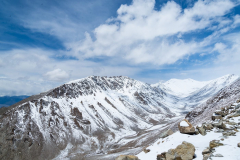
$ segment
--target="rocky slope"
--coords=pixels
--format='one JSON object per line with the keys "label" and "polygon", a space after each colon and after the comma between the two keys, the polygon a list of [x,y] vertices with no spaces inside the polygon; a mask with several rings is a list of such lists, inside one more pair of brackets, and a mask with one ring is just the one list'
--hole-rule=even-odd
{"label": "rocky slope", "polygon": [[[186,120],[181,121],[178,127],[179,131],[168,136],[163,138],[158,139],[156,142],[149,146],[143,151],[137,155],[138,159],[142,160],[155,159],[160,160],[183,159],[189,159],[200,160],[214,159],[215,160],[221,159],[234,160],[239,160],[240,138],[240,100],[236,99],[233,103],[214,112],[214,117],[220,116],[221,118],[219,119],[203,121],[199,122],[194,131],[196,133],[189,132],[192,125]],[[183,122],[187,122],[186,126],[182,121]]]}
{"label": "rocky slope", "polygon": [[[72,159],[100,159],[109,160],[121,154],[137,153],[142,150],[145,146],[152,143],[169,128],[174,128],[179,120],[191,107],[187,107],[179,103],[181,99],[174,95],[169,94],[157,86],[153,86],[124,76],[110,77],[104,77],[92,76],[86,78],[70,82],[44,93],[30,97],[7,108],[0,109],[0,159],[63,159],[67,158]],[[215,92],[228,83],[224,83],[221,87],[217,88]]]}
{"label": "rocky slope", "polygon": [[[209,81],[205,81],[201,82],[190,79],[183,80],[179,80],[173,79],[168,81],[164,83],[159,83],[152,85],[154,87],[166,93],[165,95],[166,95],[164,99],[167,99],[166,104],[166,105],[171,106],[178,106],[175,112],[179,112],[186,113],[191,111],[196,107],[201,104],[205,102],[210,98],[216,94],[222,89],[227,86],[231,84],[239,78],[239,76],[235,75],[231,74],[233,75],[226,75],[216,79]],[[174,87],[175,89],[172,88]],[[180,95],[182,96],[177,96]]]}
{"label": "rocky slope", "polygon": [[230,85],[222,89],[215,95],[209,99],[204,103],[200,105],[187,114],[186,118],[189,119],[192,123],[196,124],[202,122],[202,121],[206,121],[211,119],[211,117],[215,111],[222,108],[223,107],[229,106],[237,100],[240,99],[240,78],[238,79]]}
{"label": "rocky slope", "polygon": [[[98,154],[119,152],[125,149],[141,147],[143,143],[149,143],[154,136],[159,130],[155,134],[154,130],[147,130],[148,128],[158,125],[162,127],[174,120],[175,114],[166,106],[162,102],[165,93],[160,90],[153,88],[148,84],[125,77],[99,77],[94,76],[70,82],[45,93],[31,97],[21,102],[9,107],[7,111],[2,111],[0,121],[0,142],[1,150],[0,159],[29,159],[43,159],[62,158],[80,159],[87,156],[90,157]],[[137,141],[137,137],[146,138],[141,142]]]}
{"label": "rocky slope", "polygon": [[181,100],[187,102],[190,107],[194,108],[198,105],[204,103],[202,102],[206,102],[209,98],[213,96],[217,93],[222,89],[227,86],[228,86],[238,79],[240,77],[236,75],[226,75],[224,76],[223,76],[214,80],[209,81],[205,86],[198,90],[192,93],[190,96],[186,97],[183,99]]}

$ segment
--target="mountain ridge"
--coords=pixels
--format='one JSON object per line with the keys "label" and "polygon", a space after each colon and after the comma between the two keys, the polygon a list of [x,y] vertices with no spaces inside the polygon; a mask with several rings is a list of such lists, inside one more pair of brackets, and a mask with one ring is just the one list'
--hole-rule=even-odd
{"label": "mountain ridge", "polygon": [[69,82],[43,93],[32,96],[14,105],[10,106],[7,110],[0,113],[0,142],[5,148],[0,158],[5,157],[12,159],[18,157],[20,152],[22,157],[26,159],[36,158],[41,159],[51,159],[56,158],[60,155],[67,158],[76,159],[85,158],[90,160],[97,156],[102,155],[102,159],[106,159],[105,154],[109,155],[114,154],[109,159],[127,150],[136,153],[142,150],[142,147],[155,141],[156,137],[181,119],[186,111],[192,107],[179,106],[180,98],[165,92],[160,88],[151,85],[125,76],[102,77],[98,76],[91,76],[89,77]]}

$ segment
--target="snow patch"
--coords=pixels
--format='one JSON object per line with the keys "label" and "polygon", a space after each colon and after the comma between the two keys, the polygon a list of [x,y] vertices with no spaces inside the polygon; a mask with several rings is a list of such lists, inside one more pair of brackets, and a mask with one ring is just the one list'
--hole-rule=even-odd
{"label": "snow patch", "polygon": [[188,123],[185,121],[181,121],[180,124],[180,126],[185,127],[189,127]]}

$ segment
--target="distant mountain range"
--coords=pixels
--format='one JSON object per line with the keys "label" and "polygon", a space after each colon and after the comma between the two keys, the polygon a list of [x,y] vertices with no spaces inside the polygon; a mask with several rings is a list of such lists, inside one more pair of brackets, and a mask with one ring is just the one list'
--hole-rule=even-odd
{"label": "distant mountain range", "polygon": [[78,159],[85,157],[85,159],[113,159],[116,155],[124,153],[136,153],[142,150],[143,147],[155,141],[164,130],[170,127],[195,107],[215,95],[222,89],[234,83],[239,77],[234,75],[227,75],[214,80],[205,82],[201,82],[190,79],[184,80],[170,80],[164,83],[160,83],[152,85],[123,76],[109,77],[105,77],[93,76],[69,82],[47,92],[29,97],[3,110],[0,109],[0,122],[1,126],[0,131],[0,143],[4,149],[0,155],[0,159],[31,159],[61,159],[65,158]]}
{"label": "distant mountain range", "polygon": [[239,78],[239,76],[235,75],[231,75],[229,74],[213,80],[207,81],[203,81],[203,82],[190,79],[186,79],[182,80],[178,79],[172,79],[164,83],[159,82],[161,83],[153,84],[152,86],[157,88],[162,91],[166,93],[166,98],[167,96],[165,103],[167,106],[176,106],[178,107],[174,107],[178,110],[178,112],[184,111],[185,113],[190,111],[197,106],[203,103],[213,96],[219,91],[223,88],[231,84]]}

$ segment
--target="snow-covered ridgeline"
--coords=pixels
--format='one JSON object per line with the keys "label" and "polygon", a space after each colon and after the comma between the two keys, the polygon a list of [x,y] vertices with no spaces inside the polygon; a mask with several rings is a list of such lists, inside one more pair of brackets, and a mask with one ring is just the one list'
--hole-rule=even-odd
{"label": "snow-covered ridgeline", "polygon": [[240,99],[240,78],[238,79],[228,86],[222,89],[215,95],[202,104],[195,108],[189,113],[187,114],[186,118],[190,120],[192,123],[196,124],[200,123],[204,121],[210,120],[212,115],[215,111],[220,109],[223,107],[229,106],[235,102],[236,100]]}

